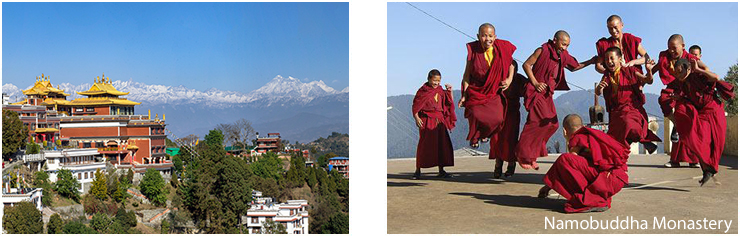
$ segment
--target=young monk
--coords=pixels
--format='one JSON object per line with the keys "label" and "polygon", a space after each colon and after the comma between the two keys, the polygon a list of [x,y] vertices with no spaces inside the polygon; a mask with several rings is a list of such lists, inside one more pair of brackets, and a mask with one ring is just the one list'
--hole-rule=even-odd
{"label": "young monk", "polygon": [[[648,143],[653,145],[645,145],[646,149],[650,147],[655,148],[658,146],[651,142],[660,140],[652,131],[647,130],[647,117],[643,106],[645,102],[644,97],[640,88],[646,84],[652,84],[653,80],[652,73],[648,73],[645,76],[634,67],[626,67],[622,66],[621,61],[623,58],[620,48],[612,47],[605,51],[603,58],[606,71],[601,81],[597,86],[595,93],[598,95],[604,94],[606,110],[609,114],[608,134],[612,135],[617,141],[623,142],[628,145],[634,142]],[[653,68],[652,64],[646,64],[649,71]],[[647,151],[652,153],[655,149]]]}
{"label": "young monk", "polygon": [[[616,15],[610,15],[607,20],[607,28],[611,36],[608,38],[602,38],[598,40],[596,44],[597,49],[597,53],[601,58],[606,50],[611,47],[616,47],[620,49],[624,55],[622,65],[626,67],[636,66],[641,73],[642,69],[640,65],[645,64],[646,60],[649,56],[641,43],[642,39],[629,33],[624,33],[623,31],[624,25],[620,16]],[[595,66],[596,70],[601,74],[605,73],[605,66],[599,61]]]}
{"label": "young monk", "polygon": [[661,90],[661,94],[659,98],[659,102],[663,115],[674,123],[674,127],[672,133],[676,133],[675,138],[671,137],[674,144],[671,151],[671,156],[669,162],[663,165],[666,167],[679,167],[681,162],[688,162],[690,167],[699,168],[698,157],[694,155],[690,155],[686,146],[681,142],[675,126],[678,125],[673,117],[673,112],[675,105],[675,101],[674,97],[680,95],[682,86],[681,82],[675,79],[677,78],[676,62],[680,59],[699,60],[699,58],[685,51],[685,46],[683,38],[680,34],[674,34],[669,37],[667,44],[667,50],[660,52],[657,66],[652,69],[652,73],[658,72],[662,82],[666,87]]}
{"label": "young monk", "polygon": [[699,60],[678,59],[676,63],[676,78],[680,85],[680,93],[674,97],[675,103],[674,117],[680,137],[679,144],[685,145],[691,155],[698,156],[703,175],[699,182],[701,187],[718,172],[718,164],[724,148],[726,127],[726,121],[722,101],[718,98],[730,99],[734,96],[732,84],[719,80],[719,76],[712,72]]}
{"label": "young monk", "polygon": [[602,212],[608,210],[611,206],[611,198],[617,193],[628,183],[627,166],[626,162],[629,156],[629,148],[625,144],[614,139],[609,135],[594,129],[583,127],[582,119],[577,114],[570,114],[563,119],[563,133],[567,141],[569,152],[561,155],[547,172],[544,178],[545,185],[540,189],[538,197],[543,198],[547,197],[551,188],[568,200],[564,208],[567,213],[586,212]]}
{"label": "young monk", "polygon": [[516,164],[515,148],[519,139],[520,115],[520,98],[523,96],[525,84],[527,83],[527,78],[521,74],[517,72],[518,66],[516,61],[512,61],[514,68],[514,75],[511,84],[508,89],[503,92],[507,102],[506,116],[504,121],[502,130],[491,137],[491,149],[489,153],[489,159],[496,159],[493,176],[495,180],[501,178],[502,173],[503,161],[508,162],[507,170],[504,174],[504,177],[509,177],[513,175],[515,170]]}
{"label": "young monk", "polygon": [[692,45],[689,49],[689,53],[690,53],[694,56],[699,59],[701,59],[702,55],[701,56],[702,51],[701,47],[697,45]]}
{"label": "young monk", "polygon": [[461,87],[462,97],[457,106],[465,107],[465,116],[469,122],[469,132],[466,139],[470,141],[470,145],[475,148],[479,147],[479,142],[488,142],[493,134],[500,131],[504,120],[506,107],[505,99],[502,92],[508,88],[512,81],[514,68],[512,64],[513,54],[517,48],[508,41],[496,38],[495,27],[488,22],[479,26],[478,40],[467,44],[468,53]]}
{"label": "young monk", "polygon": [[566,50],[570,44],[570,36],[566,31],[562,30],[556,32],[553,38],[535,50],[531,56],[524,63],[523,69],[529,78],[530,83],[527,83],[524,94],[524,105],[528,113],[527,120],[523,128],[519,142],[516,148],[516,155],[520,165],[525,169],[539,169],[535,160],[539,157],[544,157],[548,155],[546,143],[558,128],[558,120],[553,97],[555,90],[569,90],[565,77],[564,68],[574,72],[596,62],[597,56],[580,63]]}
{"label": "young monk", "polygon": [[441,79],[441,74],[438,70],[434,69],[428,73],[427,82],[417,92],[413,100],[412,111],[416,124],[419,128],[419,140],[416,157],[416,169],[413,179],[420,179],[421,175],[421,168],[427,168],[438,166],[439,172],[438,177],[448,178],[452,176],[444,171],[444,166],[453,166],[454,164],[452,144],[447,130],[451,130],[455,127],[456,117],[454,110],[454,101],[452,95],[452,85],[445,84],[446,90],[443,90],[440,85]]}

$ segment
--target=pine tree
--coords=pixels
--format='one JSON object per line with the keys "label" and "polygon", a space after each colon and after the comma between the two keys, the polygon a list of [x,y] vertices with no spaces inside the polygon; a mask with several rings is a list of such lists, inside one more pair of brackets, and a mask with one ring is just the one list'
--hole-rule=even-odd
{"label": "pine tree", "polygon": [[3,110],[2,115],[2,137],[2,154],[4,158],[14,153],[20,149],[24,145],[26,140],[28,136],[28,127],[24,126],[22,122],[19,117],[18,113],[8,110]]}
{"label": "pine tree", "polygon": [[95,197],[101,200],[105,200],[108,198],[108,194],[107,179],[106,175],[101,173],[100,169],[97,169],[94,175],[94,179],[90,191]]}

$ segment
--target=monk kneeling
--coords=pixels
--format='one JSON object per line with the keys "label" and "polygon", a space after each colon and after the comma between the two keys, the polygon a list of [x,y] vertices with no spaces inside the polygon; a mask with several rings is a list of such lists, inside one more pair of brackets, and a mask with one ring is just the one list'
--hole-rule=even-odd
{"label": "monk kneeling", "polygon": [[565,205],[565,211],[569,213],[580,212],[599,212],[608,210],[611,205],[611,197],[621,190],[628,182],[627,167],[626,163],[629,155],[629,147],[625,144],[600,131],[583,126],[581,117],[575,114],[570,114],[563,119],[563,131],[568,144],[569,153],[562,154],[555,162],[544,177],[545,186],[540,189],[538,197],[543,198],[547,197],[551,188],[568,200]]}

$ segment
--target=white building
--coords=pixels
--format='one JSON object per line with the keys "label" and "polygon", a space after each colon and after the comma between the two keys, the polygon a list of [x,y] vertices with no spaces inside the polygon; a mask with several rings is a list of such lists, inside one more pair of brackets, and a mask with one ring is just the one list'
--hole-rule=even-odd
{"label": "white building", "polygon": [[307,200],[290,200],[286,203],[274,203],[271,197],[262,197],[262,193],[258,191],[253,191],[253,196],[254,200],[251,204],[246,217],[241,218],[247,225],[249,234],[260,234],[265,232],[264,225],[268,219],[281,224],[285,227],[288,234],[309,234],[309,216],[307,208],[308,206]]}
{"label": "white building", "polygon": [[47,169],[46,171],[49,175],[50,182],[57,182],[58,172],[62,169],[66,169],[71,171],[73,176],[80,182],[81,186],[78,190],[82,193],[88,192],[92,184],[96,170],[100,169],[103,174],[106,169],[106,161],[96,148],[90,148],[86,149],[68,149],[57,151],[51,151],[47,150],[43,152],[46,162]]}
{"label": "white building", "polygon": [[[17,203],[24,201],[32,202],[40,212],[42,209],[42,197],[43,195],[42,188],[24,188],[20,189],[16,188],[11,188],[7,187],[2,189],[2,201],[4,207],[9,207],[13,206]],[[4,186],[9,186],[8,184]]]}

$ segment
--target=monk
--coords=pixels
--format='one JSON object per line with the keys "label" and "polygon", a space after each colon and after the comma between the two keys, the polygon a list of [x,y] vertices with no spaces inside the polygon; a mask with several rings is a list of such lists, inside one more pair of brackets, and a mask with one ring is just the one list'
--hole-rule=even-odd
{"label": "monk", "polygon": [[539,169],[535,160],[539,157],[544,157],[548,154],[546,146],[548,140],[558,128],[558,119],[553,98],[554,90],[569,90],[565,77],[564,68],[574,72],[595,63],[598,57],[594,57],[586,61],[580,63],[566,50],[570,44],[570,36],[566,31],[562,30],[556,32],[553,38],[535,50],[525,62],[523,68],[531,83],[527,83],[524,94],[524,105],[528,113],[527,120],[523,128],[519,142],[516,148],[516,155],[520,165],[525,169]]}
{"label": "monk", "polygon": [[[680,167],[680,162],[688,162],[690,167],[699,168],[699,161],[697,156],[689,154],[686,146],[680,141],[680,137],[675,126],[679,124],[674,120],[673,111],[675,107],[675,101],[674,97],[680,95],[682,86],[680,81],[676,80],[677,75],[676,62],[680,59],[695,60],[699,60],[699,58],[685,51],[685,46],[683,37],[679,34],[674,34],[669,37],[667,44],[667,50],[660,52],[657,66],[652,69],[652,73],[658,72],[662,82],[666,87],[662,90],[659,98],[659,102],[663,115],[674,123],[671,140],[674,143],[671,152],[670,161],[663,166],[671,168]],[[675,140],[673,133],[676,133]]]}
{"label": "monk", "polygon": [[702,55],[701,56],[702,51],[701,47],[697,45],[692,45],[689,49],[689,53],[690,53],[694,56],[699,59],[701,59]]}
{"label": "monk", "polygon": [[503,93],[510,85],[513,78],[514,66],[512,65],[513,55],[516,47],[508,41],[496,38],[495,27],[488,22],[479,26],[478,40],[467,44],[468,53],[461,87],[462,97],[457,106],[465,107],[465,116],[468,120],[469,126],[469,132],[466,139],[470,141],[471,147],[478,148],[479,142],[487,142],[496,133],[501,131],[505,116],[506,104]]}
{"label": "monk", "polygon": [[[623,142],[628,145],[634,142],[641,142],[650,153],[654,152],[657,145],[651,142],[657,142],[661,140],[651,131],[647,130],[647,116],[643,106],[645,102],[641,87],[647,84],[652,84],[653,80],[652,72],[644,75],[635,67],[626,67],[622,66],[621,61],[623,57],[620,49],[616,47],[611,47],[605,51],[603,58],[606,71],[601,81],[597,86],[595,93],[598,95],[604,94],[606,110],[609,114],[608,134],[613,136],[617,141]],[[645,65],[649,71],[653,68],[652,64]]]}
{"label": "monk", "polygon": [[547,172],[544,178],[545,185],[539,190],[538,198],[546,198],[551,188],[568,200],[565,204],[564,209],[566,213],[602,212],[608,210],[611,206],[611,198],[617,193],[628,183],[627,166],[627,160],[629,156],[629,149],[627,145],[614,139],[610,136],[600,131],[583,126],[582,120],[577,114],[570,114],[563,119],[563,133],[567,141],[568,152],[561,155]]}
{"label": "monk", "polygon": [[699,162],[704,176],[699,182],[701,187],[712,178],[719,185],[714,176],[718,171],[718,165],[725,145],[726,120],[723,105],[720,97],[727,100],[734,98],[733,86],[726,82],[719,80],[719,76],[712,72],[699,60],[687,60],[682,58],[675,62],[676,79],[680,84],[679,94],[674,94],[675,109],[673,116],[680,136],[679,145],[685,145],[690,155],[698,156]]}
{"label": "monk", "polygon": [[443,90],[440,85],[441,79],[441,74],[438,70],[434,69],[428,73],[428,80],[417,92],[413,100],[412,111],[416,124],[419,128],[419,134],[420,136],[416,156],[416,169],[413,179],[420,179],[421,175],[421,168],[428,168],[437,166],[439,170],[438,177],[448,178],[452,176],[444,171],[444,166],[454,166],[453,151],[451,140],[447,130],[451,130],[455,128],[456,117],[454,109],[454,101],[452,95],[452,85],[445,84],[446,90]]}
{"label": "monk", "polygon": [[509,177],[513,175],[515,170],[516,164],[515,148],[519,139],[520,115],[520,99],[523,95],[524,89],[527,79],[524,75],[517,73],[518,66],[516,61],[512,61],[514,68],[514,75],[511,84],[508,89],[504,91],[507,105],[506,115],[502,130],[492,136],[490,145],[489,159],[496,159],[493,177],[497,179],[501,178],[502,173],[503,161],[508,162],[507,170],[504,174],[504,177]]}
{"label": "monk", "polygon": [[[606,50],[611,47],[616,47],[620,49],[624,55],[622,65],[625,67],[637,66],[638,70],[642,73],[642,69],[640,65],[645,64],[646,60],[649,56],[641,43],[642,39],[629,33],[623,33],[624,24],[620,16],[616,15],[610,15],[607,20],[607,28],[611,36],[608,38],[601,37],[596,44],[598,56],[603,57]],[[605,73],[605,67],[599,60],[595,66],[595,69],[601,74]]]}

